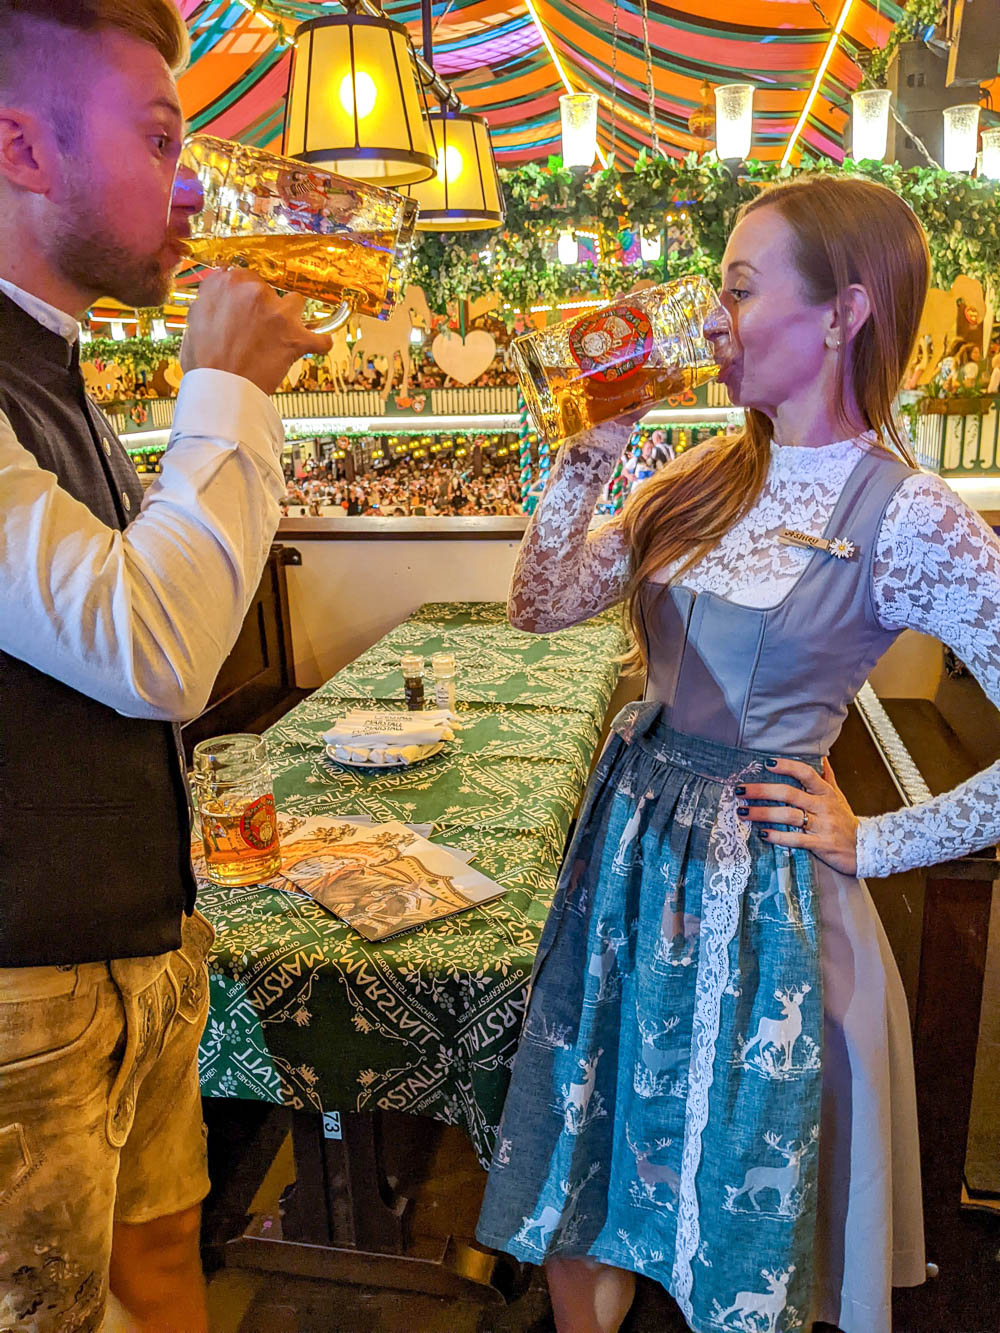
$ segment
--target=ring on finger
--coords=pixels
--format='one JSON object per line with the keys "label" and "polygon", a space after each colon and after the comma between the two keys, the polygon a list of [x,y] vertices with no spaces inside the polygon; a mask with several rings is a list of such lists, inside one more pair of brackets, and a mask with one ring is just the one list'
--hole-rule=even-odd
{"label": "ring on finger", "polygon": [[803,810],[802,815],[803,815],[801,827],[801,831],[806,832],[809,826],[809,813]]}

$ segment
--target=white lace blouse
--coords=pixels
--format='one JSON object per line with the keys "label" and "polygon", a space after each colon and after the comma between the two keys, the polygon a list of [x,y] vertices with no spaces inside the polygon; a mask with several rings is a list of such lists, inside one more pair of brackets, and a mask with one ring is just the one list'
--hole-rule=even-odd
{"label": "white lace blouse", "polygon": [[[904,481],[889,504],[878,538],[873,567],[874,605],[886,629],[913,628],[948,643],[974,674],[993,703],[1000,706],[1000,543],[983,521],[936,475],[919,473]],[[562,450],[519,555],[510,601],[511,619],[523,627],[543,633],[574,624],[623,599],[629,572],[628,552],[618,519],[588,534],[593,508],[614,464],[615,442],[610,439],[607,453],[568,445]],[[769,474],[758,502],[700,562],[684,573],[681,583],[697,592],[714,592],[744,606],[767,608],[777,604],[802,572],[811,552],[776,540],[781,528],[822,532],[863,447],[863,441],[848,440],[817,448],[772,445]],[[1000,761],[953,790],[912,807],[858,822],[858,876],[878,876],[944,861],[1000,841]],[[685,467],[688,453],[674,465]]]}

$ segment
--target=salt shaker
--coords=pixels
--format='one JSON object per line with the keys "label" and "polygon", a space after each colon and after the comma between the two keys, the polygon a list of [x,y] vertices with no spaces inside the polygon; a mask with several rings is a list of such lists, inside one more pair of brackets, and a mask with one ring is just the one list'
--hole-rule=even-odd
{"label": "salt shaker", "polygon": [[452,653],[440,652],[432,655],[431,662],[434,678],[435,703],[438,708],[454,712],[456,707],[455,660]]}

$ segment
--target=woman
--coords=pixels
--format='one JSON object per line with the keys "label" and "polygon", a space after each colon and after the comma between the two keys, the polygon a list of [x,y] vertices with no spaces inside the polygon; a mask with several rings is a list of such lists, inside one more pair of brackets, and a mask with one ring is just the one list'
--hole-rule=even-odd
{"label": "woman", "polygon": [[959,354],[964,344],[962,339],[956,338],[949,344],[946,355],[941,360],[933,378],[938,383],[943,387],[946,392],[953,392],[957,387],[955,372]]}
{"label": "woman", "polygon": [[591,513],[631,432],[628,421],[597,428],[563,448],[520,551],[509,604],[514,625],[544,633],[575,623],[625,599],[647,671],[647,699],[622,711],[590,786],[545,929],[477,1235],[484,1242],[545,1266],[560,1333],[607,1333],[620,1327],[639,1271],[664,1284],[694,1330],[791,1330],[821,1319],[852,1333],[889,1333],[892,1285],[917,1285],[925,1276],[912,1058],[905,995],[862,875],[880,875],[957,856],[1000,837],[1000,766],[923,806],[859,821],[838,790],[826,756],[853,696],[898,631],[908,625],[948,641],[1000,703],[1000,549],[988,529],[940,480],[914,469],[891,406],[912,351],[929,276],[926,240],[912,212],[888,189],[851,178],[818,177],[774,187],[745,207],[728,243],[722,271],[731,333],[715,337],[721,380],[748,415],[745,433],[691,449],[647,482],[618,519],[589,534]]}
{"label": "woman", "polygon": [[975,389],[979,381],[982,369],[981,360],[982,354],[980,348],[972,344],[964,344],[958,355],[953,373],[958,387],[962,389]]}

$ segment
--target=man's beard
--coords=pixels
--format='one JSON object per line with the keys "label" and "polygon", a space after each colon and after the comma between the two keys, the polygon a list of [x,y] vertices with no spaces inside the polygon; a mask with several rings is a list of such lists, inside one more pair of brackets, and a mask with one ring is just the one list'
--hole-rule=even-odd
{"label": "man's beard", "polygon": [[169,295],[172,285],[172,270],[164,267],[162,249],[153,255],[138,256],[114,240],[107,220],[89,205],[89,200],[81,193],[68,211],[66,224],[52,232],[48,243],[50,260],[64,278],[80,290],[112,298],[127,307],[141,308],[161,306]]}

